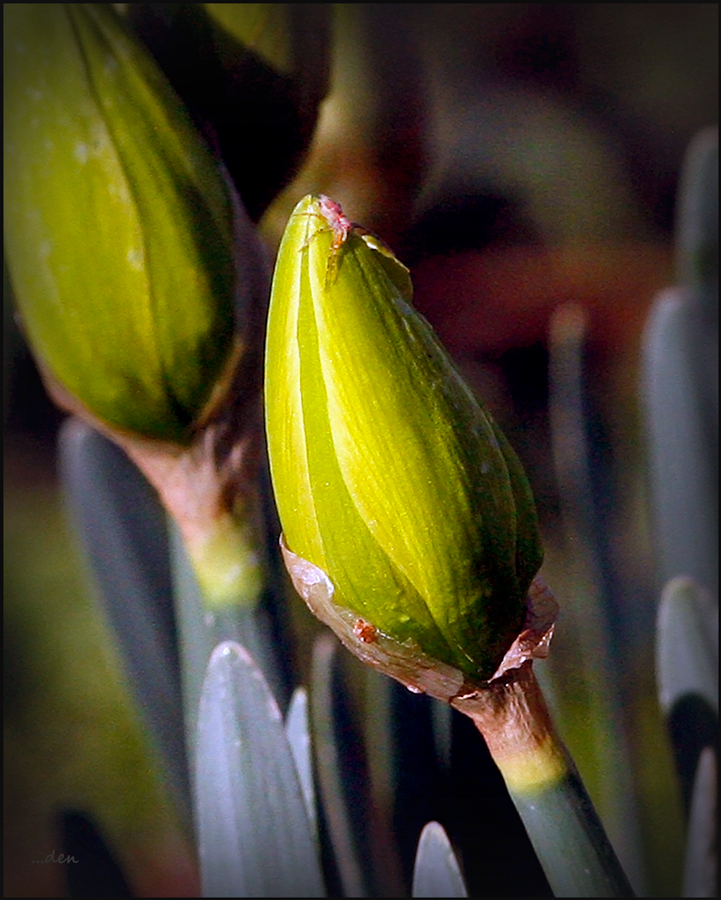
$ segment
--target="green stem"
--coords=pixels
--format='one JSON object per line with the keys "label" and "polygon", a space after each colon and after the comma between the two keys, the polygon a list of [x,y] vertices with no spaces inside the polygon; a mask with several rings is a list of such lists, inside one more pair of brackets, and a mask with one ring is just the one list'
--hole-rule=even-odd
{"label": "green stem", "polygon": [[268,610],[264,602],[271,591],[262,511],[257,485],[257,429],[252,429],[252,419],[244,433],[239,428],[232,450],[220,461],[219,445],[225,437],[222,428],[209,426],[189,447],[183,448],[124,437],[124,448],[157,491],[168,514],[171,537],[171,565],[182,679],[186,741],[190,771],[194,772],[197,714],[207,666],[215,646],[224,641],[236,641],[245,647],[258,663],[283,709],[289,698],[283,679],[285,668],[279,659]]}
{"label": "green stem", "polygon": [[634,893],[608,840],[602,824],[577,772],[569,771],[559,782],[537,794],[509,791],[538,857],[556,897],[633,897]]}
{"label": "green stem", "polygon": [[[262,588],[254,585],[258,576],[252,575],[253,588],[256,593],[251,603],[248,586],[240,584],[237,597],[227,596],[221,605],[201,589],[184,540],[177,525],[171,521],[171,566],[174,582],[176,615],[182,671],[186,740],[192,778],[194,767],[198,709],[207,666],[213,651],[219,643],[230,640],[240,643],[259,665],[279,702],[285,701],[285,687],[282,681],[282,667],[276,657],[277,652],[268,613],[262,604]],[[248,548],[240,544],[238,548],[238,559],[244,559]]]}
{"label": "green stem", "polygon": [[529,662],[473,694],[453,700],[452,705],[471,718],[483,736],[502,775],[555,895],[561,897],[633,897],[634,893],[612,847],[568,751],[555,733],[544,698]]}

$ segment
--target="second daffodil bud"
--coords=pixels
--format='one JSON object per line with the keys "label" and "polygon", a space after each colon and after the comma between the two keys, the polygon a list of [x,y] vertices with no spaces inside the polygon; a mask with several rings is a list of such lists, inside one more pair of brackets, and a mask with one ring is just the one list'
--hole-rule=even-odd
{"label": "second daffodil bud", "polygon": [[[543,559],[535,506],[525,472],[503,434],[464,382],[425,319],[412,308],[409,272],[379,240],[351,223],[332,199],[308,195],[296,206],[283,236],[274,276],[268,324],[265,372],[266,425],[272,479],[291,576],[313,609],[350,644],[396,646],[419,666],[447,665],[474,683],[489,679],[524,626],[526,593]],[[316,609],[319,585],[329,610]]]}
{"label": "second daffodil bud", "polygon": [[234,263],[232,202],[222,175],[179,100],[148,53],[129,34],[111,4],[6,4],[4,10],[4,69],[5,247],[10,273],[24,331],[49,383],[74,401],[110,428],[185,444],[212,395],[218,379],[230,367],[233,344]]}

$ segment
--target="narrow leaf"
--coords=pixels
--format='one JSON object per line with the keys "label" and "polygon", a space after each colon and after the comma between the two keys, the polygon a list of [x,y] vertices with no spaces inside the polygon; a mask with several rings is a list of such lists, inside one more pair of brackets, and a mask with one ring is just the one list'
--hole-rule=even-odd
{"label": "narrow leaf", "polygon": [[415,861],[412,897],[467,897],[468,895],[456,858],[444,828],[438,822],[432,821],[424,827],[419,840]]}
{"label": "narrow leaf", "polygon": [[293,759],[286,737],[280,712],[263,675],[246,650],[237,643],[228,640],[218,645],[211,656],[202,692],[198,722],[196,786],[196,807],[203,896],[324,897],[323,880],[314,838]]}
{"label": "narrow leaf", "polygon": [[59,434],[59,465],[64,495],[107,615],[121,649],[124,665],[135,697],[164,760],[169,782],[190,820],[190,794],[183,727],[181,690],[165,516],[153,489],[121,449],[110,440],[77,418],[66,420]]}
{"label": "narrow leaf", "polygon": [[363,801],[361,792],[354,793],[354,782],[357,787],[359,773],[350,771],[343,764],[353,758],[352,736],[346,720],[344,729],[339,721],[343,713],[343,690],[334,677],[338,643],[331,635],[323,634],[315,640],[311,681],[311,717],[314,747],[317,761],[318,783],[322,806],[322,811],[343,895],[350,897],[373,896],[368,867],[363,864],[367,849],[364,845]]}
{"label": "narrow leaf", "polygon": [[719,705],[719,681],[718,608],[707,591],[691,578],[682,576],[671,579],[664,588],[658,611],[656,661],[660,704],[667,714],[684,695],[697,695],[704,699],[718,715]]}
{"label": "narrow leaf", "polygon": [[718,847],[716,821],[717,813],[717,770],[716,757],[712,748],[706,747],[700,755],[694,785],[689,821],[682,897],[718,897],[717,888]]}
{"label": "narrow leaf", "polygon": [[314,833],[317,837],[317,818],[315,788],[313,777],[311,742],[309,726],[308,697],[307,690],[299,686],[293,693],[286,717],[285,726],[286,734],[294,760],[309,820]]}
{"label": "narrow leaf", "polygon": [[700,315],[700,308],[686,288],[673,286],[660,293],[653,305],[643,337],[643,389],[654,521],[662,581],[683,574],[690,575],[712,591],[718,588],[718,391],[714,386],[718,384],[718,327],[714,330]]}

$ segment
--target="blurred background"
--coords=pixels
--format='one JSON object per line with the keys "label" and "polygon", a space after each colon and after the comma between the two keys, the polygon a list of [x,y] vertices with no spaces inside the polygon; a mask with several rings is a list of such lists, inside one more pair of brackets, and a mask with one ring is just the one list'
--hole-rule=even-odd
{"label": "blurred background", "polygon": [[[563,607],[550,659],[540,674],[557,710],[564,734],[621,855],[652,896],[671,896],[676,888],[682,848],[681,802],[657,702],[653,668],[653,631],[660,587],[648,499],[648,470],[639,393],[640,342],[657,291],[674,282],[673,228],[679,175],[687,146],[698,130],[718,123],[718,4],[438,4],[342,4],[336,10],[330,87],[309,153],[296,177],[273,202],[259,223],[272,258],[291,208],[308,191],[322,191],[340,202],[350,218],[382,237],[411,269],[417,303],[497,419],[526,466],[535,493],[547,551],[543,573]],[[6,896],[54,896],[65,890],[60,866],[31,866],[26,856],[28,835],[46,831],[50,847],[63,791],[72,796],[78,752],[92,758],[110,740],[142,741],[117,658],[63,508],[57,477],[56,437],[64,416],[49,401],[14,317],[11,287],[4,267],[4,522],[6,759]],[[59,640],[78,664],[99,673],[93,689],[65,686],[57,696],[43,687],[55,677],[47,660]],[[99,719],[109,709],[113,728],[96,737],[101,748],[76,745],[78,730]],[[64,710],[59,725],[43,726],[52,708]],[[608,723],[605,735],[591,734],[600,720]],[[640,787],[628,792],[621,771]],[[622,797],[637,806],[630,818]]]}

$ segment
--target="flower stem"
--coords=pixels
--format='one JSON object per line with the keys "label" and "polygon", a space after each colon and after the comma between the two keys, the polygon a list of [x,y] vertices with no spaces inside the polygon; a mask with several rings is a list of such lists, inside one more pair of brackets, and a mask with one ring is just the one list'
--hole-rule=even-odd
{"label": "flower stem", "polygon": [[555,895],[561,897],[633,897],[634,893],[610,843],[571,757],[556,733],[544,698],[529,661],[479,690],[451,701],[453,706],[471,718],[483,737],[502,775]]}

